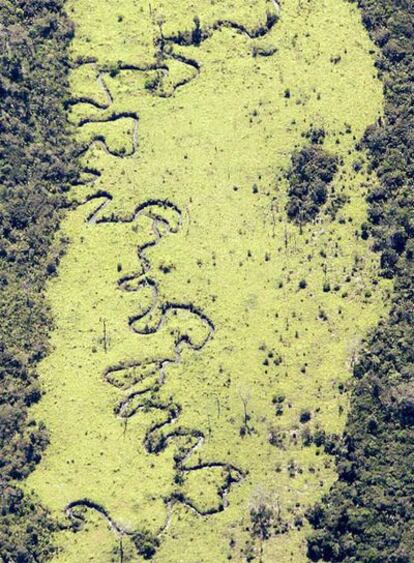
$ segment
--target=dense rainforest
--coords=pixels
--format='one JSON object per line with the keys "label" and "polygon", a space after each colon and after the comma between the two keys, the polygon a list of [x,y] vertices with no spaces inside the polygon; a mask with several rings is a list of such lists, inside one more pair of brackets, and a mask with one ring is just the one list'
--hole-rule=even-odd
{"label": "dense rainforest", "polygon": [[[29,407],[41,397],[35,366],[47,352],[48,336],[52,322],[43,293],[47,277],[55,273],[65,242],[53,239],[65,206],[65,191],[77,175],[76,152],[65,124],[64,100],[68,98],[68,47],[74,31],[63,10],[64,0],[0,0],[0,280],[1,290],[0,311],[0,558],[6,562],[46,561],[53,552],[49,534],[55,524],[35,499],[24,495],[18,486],[40,459],[48,440],[47,429],[31,421]],[[383,276],[395,278],[395,294],[389,318],[382,321],[366,343],[354,370],[355,381],[346,433],[337,453],[338,481],[327,496],[307,515],[315,531],[308,541],[308,556],[312,561],[381,562],[405,563],[411,561],[414,550],[414,437],[413,326],[414,316],[413,265],[414,253],[413,190],[414,118],[412,77],[414,73],[414,6],[410,0],[358,0],[364,24],[380,50],[377,67],[384,84],[386,103],[384,118],[368,130],[362,144],[370,152],[372,170],[381,181],[369,194],[369,217],[361,236],[371,239],[381,258]]]}
{"label": "dense rainforest", "polygon": [[395,292],[389,318],[381,322],[368,341],[354,369],[355,380],[350,413],[342,446],[337,455],[338,481],[323,501],[310,512],[309,519],[315,530],[308,543],[308,555],[311,560],[382,563],[407,563],[413,560],[414,548],[414,370],[414,353],[412,344],[414,340],[414,220],[413,216],[414,200],[414,116],[413,93],[414,57],[414,4],[409,0],[359,0],[363,23],[380,50],[377,67],[384,85],[385,101],[385,117],[367,130],[363,143],[370,155],[372,169],[379,177],[379,185],[370,191],[368,221],[363,227],[363,237],[372,237],[375,249],[381,253],[383,276],[395,278]]}
{"label": "dense rainforest", "polygon": [[0,0],[0,284],[1,288],[0,319],[0,559],[5,562],[45,561],[51,553],[49,531],[53,526],[45,511],[34,499],[24,495],[18,485],[38,462],[48,439],[46,429],[30,420],[29,406],[40,399],[41,393],[37,383],[36,364],[47,352],[47,337],[51,322],[43,294],[46,278],[55,272],[61,250],[53,240],[65,202],[65,192],[76,171],[71,142],[66,132],[63,100],[67,95],[68,60],[66,50],[73,33],[72,26],[63,12],[63,0]]}

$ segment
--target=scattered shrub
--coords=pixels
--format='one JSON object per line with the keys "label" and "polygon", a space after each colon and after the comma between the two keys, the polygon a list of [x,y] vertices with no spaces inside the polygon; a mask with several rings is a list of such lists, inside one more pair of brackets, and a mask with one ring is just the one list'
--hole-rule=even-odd
{"label": "scattered shrub", "polygon": [[160,544],[160,540],[149,531],[143,531],[141,532],[136,532],[133,537],[133,542],[136,548],[138,554],[142,556],[146,560],[152,559],[156,552]]}

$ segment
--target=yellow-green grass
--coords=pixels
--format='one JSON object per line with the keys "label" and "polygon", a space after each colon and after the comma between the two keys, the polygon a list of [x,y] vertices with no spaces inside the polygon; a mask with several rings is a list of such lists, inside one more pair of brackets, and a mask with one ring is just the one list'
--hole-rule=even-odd
{"label": "yellow-green grass", "polygon": [[[73,200],[83,201],[101,189],[113,197],[97,217],[130,217],[137,205],[150,199],[167,199],[182,211],[180,230],[166,235],[146,252],[150,265],[150,276],[159,286],[159,303],[191,304],[205,313],[215,326],[214,336],[198,352],[184,345],[179,362],[168,364],[158,400],[178,402],[183,411],[173,425],[201,430],[206,438],[187,463],[217,461],[231,464],[246,472],[244,480],[232,485],[225,510],[213,516],[201,516],[177,503],[154,560],[162,562],[201,562],[242,561],[248,541],[249,510],[259,497],[271,497],[291,529],[263,544],[263,561],[305,562],[307,525],[297,531],[293,521],[326,492],[335,479],[334,461],[318,447],[302,445],[301,432],[305,427],[341,434],[349,402],[341,387],[350,379],[351,367],[361,340],[384,311],[388,284],[378,280],[377,257],[356,234],[366,217],[365,190],[376,178],[353,170],[354,161],[364,156],[354,150],[366,127],[382,113],[382,91],[373,66],[373,47],[362,28],[356,8],[341,0],[284,0],[278,22],[264,38],[255,40],[230,28],[218,30],[198,47],[172,46],[173,54],[198,61],[201,71],[171,58],[164,60],[159,89],[151,92],[145,84],[157,71],[113,70],[117,67],[159,65],[154,44],[161,20],[165,36],[192,28],[193,15],[199,15],[202,26],[227,18],[251,28],[265,21],[266,9],[274,9],[274,3],[233,1],[151,2],[151,15],[148,1],[68,0],[68,11],[77,26],[72,59],[95,57],[97,62],[83,65],[72,72],[72,98],[89,98],[107,110],[85,103],[75,105],[69,118],[80,141],[87,144],[102,135],[109,151],[133,151],[133,117],[75,127],[84,118],[101,121],[126,111],[138,116],[138,144],[132,156],[121,158],[109,154],[100,143],[92,145],[82,158],[85,165],[103,173],[95,182],[73,188]],[[184,334],[194,320],[182,311],[177,318],[169,317],[157,333],[145,336],[131,332],[127,319],[147,307],[151,299],[149,291],[124,292],[116,285],[119,277],[140,270],[136,247],[154,239],[152,220],[141,214],[131,223],[85,223],[100,201],[95,199],[69,213],[60,232],[71,240],[57,276],[49,285],[48,294],[56,325],[51,337],[52,352],[39,368],[45,396],[33,412],[49,429],[51,442],[42,461],[26,484],[63,521],[63,508],[71,501],[87,498],[104,507],[118,524],[130,530],[146,528],[157,534],[167,521],[168,511],[163,500],[179,487],[174,483],[174,443],[158,455],[147,453],[142,442],[149,426],[164,415],[153,411],[132,416],[126,428],[113,409],[126,393],[103,381],[104,369],[121,361],[174,360],[175,331]],[[326,216],[301,231],[286,220],[286,173],[293,150],[309,142],[302,136],[312,125],[327,130],[325,148],[343,159],[333,187],[350,198],[333,221]],[[68,530],[55,535],[61,562],[119,560],[119,539],[100,516],[88,510],[86,529],[76,534]],[[218,468],[187,473],[181,489],[200,509],[217,506],[223,475]],[[271,445],[267,438],[273,428],[284,435],[283,449]],[[283,414],[276,417],[272,396],[285,395]],[[122,544],[126,560],[139,560],[126,537]],[[247,405],[250,433],[242,437],[243,403]],[[253,56],[257,44],[276,51],[270,56]],[[312,411],[310,423],[299,423],[302,410]],[[192,332],[202,340],[205,327],[195,323]],[[107,332],[106,352],[103,340],[104,320]],[[184,77],[190,81],[175,90]],[[293,461],[296,476],[288,474]],[[328,281],[332,291],[322,291]],[[307,288],[298,289],[303,278]]]}

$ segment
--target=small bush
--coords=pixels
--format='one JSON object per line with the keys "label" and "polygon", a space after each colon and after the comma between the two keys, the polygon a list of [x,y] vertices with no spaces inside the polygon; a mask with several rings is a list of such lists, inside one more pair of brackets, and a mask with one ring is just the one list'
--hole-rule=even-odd
{"label": "small bush", "polygon": [[303,410],[300,415],[299,419],[301,423],[307,423],[311,418],[311,412],[308,410]]}

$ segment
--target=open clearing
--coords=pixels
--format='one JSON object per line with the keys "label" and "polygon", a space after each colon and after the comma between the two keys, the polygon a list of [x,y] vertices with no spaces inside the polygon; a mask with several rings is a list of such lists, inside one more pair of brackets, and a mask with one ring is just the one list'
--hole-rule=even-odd
{"label": "open clearing", "polygon": [[[77,204],[64,221],[60,235],[70,240],[57,277],[49,284],[48,295],[55,321],[51,353],[39,368],[45,395],[33,411],[50,431],[50,444],[41,463],[26,483],[67,527],[56,535],[59,562],[141,560],[133,541],[135,532],[147,530],[161,543],[153,559],[162,563],[245,561],[250,550],[265,562],[306,562],[306,509],[320,499],[335,480],[334,459],[314,444],[306,445],[306,433],[342,433],[347,413],[346,384],[362,338],[383,313],[389,282],[377,280],[377,258],[357,234],[366,216],[366,185],[376,179],[367,173],[363,154],[354,151],[367,126],[382,114],[382,90],[374,70],[374,49],[363,28],[356,8],[342,0],[284,0],[280,7],[275,2],[231,0],[214,1],[68,0],[68,12],[77,27],[73,47],[72,95],[68,118],[80,143],[85,174],[70,195]],[[324,148],[341,159],[330,197],[341,193],[347,199],[334,218],[323,212],[316,223],[299,228],[287,221],[287,172],[293,151],[310,143],[305,135],[312,127],[326,130]],[[263,502],[278,508],[281,529],[263,544],[249,533],[251,508]]]}

